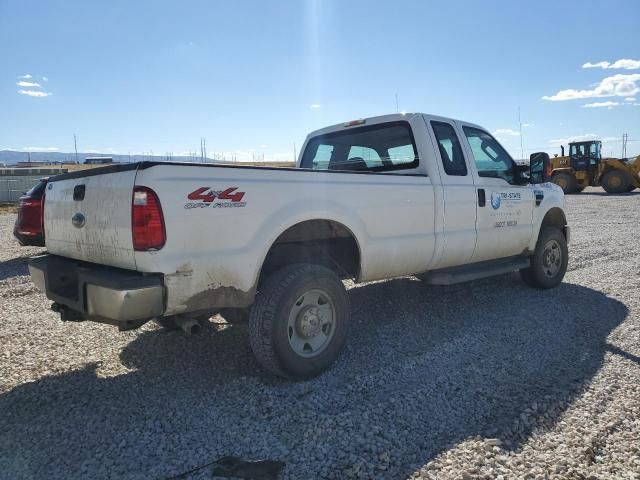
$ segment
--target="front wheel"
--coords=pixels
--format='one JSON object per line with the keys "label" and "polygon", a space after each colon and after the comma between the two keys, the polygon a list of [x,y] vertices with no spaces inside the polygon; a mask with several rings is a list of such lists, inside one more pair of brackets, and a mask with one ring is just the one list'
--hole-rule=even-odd
{"label": "front wheel", "polygon": [[570,173],[561,172],[553,175],[552,179],[551,181],[562,188],[563,192],[566,194],[570,194],[576,192],[577,185],[576,178]]}
{"label": "front wheel", "polygon": [[568,262],[568,249],[566,239],[562,231],[553,227],[542,227],[539,236],[534,253],[530,258],[530,267],[520,270],[521,277],[528,286],[541,289],[546,289],[555,287],[561,283],[567,270]]}
{"label": "front wheel", "polygon": [[610,194],[627,193],[632,184],[631,178],[627,172],[618,170],[611,170],[604,175],[601,182],[603,189]]}
{"label": "front wheel", "polygon": [[249,316],[249,330],[251,347],[259,363],[268,371],[279,376],[299,380],[315,377],[330,367],[338,357],[347,340],[350,321],[350,309],[345,287],[335,273],[324,267],[307,264],[294,264],[285,267],[271,275],[263,282]]}

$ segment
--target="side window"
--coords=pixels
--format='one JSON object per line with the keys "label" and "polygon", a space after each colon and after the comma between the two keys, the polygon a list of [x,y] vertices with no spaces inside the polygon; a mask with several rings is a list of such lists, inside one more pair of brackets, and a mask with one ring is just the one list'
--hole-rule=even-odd
{"label": "side window", "polygon": [[504,148],[489,134],[479,129],[468,127],[463,127],[464,132],[472,152],[479,176],[482,177],[501,178],[510,183],[514,183],[516,172],[514,166],[514,162]]}
{"label": "side window", "polygon": [[447,123],[431,121],[431,124],[438,142],[438,146],[444,169],[447,175],[454,176],[467,176],[467,168],[461,146],[453,126]]}

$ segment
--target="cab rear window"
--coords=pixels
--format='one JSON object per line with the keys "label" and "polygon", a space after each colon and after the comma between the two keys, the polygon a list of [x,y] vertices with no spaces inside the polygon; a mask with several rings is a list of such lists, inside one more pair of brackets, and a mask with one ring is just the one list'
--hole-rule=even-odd
{"label": "cab rear window", "polygon": [[301,167],[316,170],[333,170],[371,172],[381,172],[416,168],[419,162],[416,146],[410,126],[407,122],[395,122],[349,129],[315,137],[309,141],[302,157]]}

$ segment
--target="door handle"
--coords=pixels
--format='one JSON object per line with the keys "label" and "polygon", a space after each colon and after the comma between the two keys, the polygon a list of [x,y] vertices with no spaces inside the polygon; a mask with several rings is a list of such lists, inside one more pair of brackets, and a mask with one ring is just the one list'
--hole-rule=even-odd
{"label": "door handle", "polygon": [[478,191],[478,206],[481,207],[485,207],[486,203],[486,198],[485,191],[483,188],[479,188]]}

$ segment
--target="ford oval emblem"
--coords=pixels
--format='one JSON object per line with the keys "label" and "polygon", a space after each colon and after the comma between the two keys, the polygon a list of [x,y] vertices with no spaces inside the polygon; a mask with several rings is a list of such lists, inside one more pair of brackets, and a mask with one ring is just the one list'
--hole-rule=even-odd
{"label": "ford oval emblem", "polygon": [[499,192],[492,192],[491,197],[491,204],[492,208],[497,210],[500,207],[501,203],[501,196]]}
{"label": "ford oval emblem", "polygon": [[78,228],[82,228],[85,224],[86,220],[85,221],[85,216],[81,213],[76,213],[72,218],[72,223],[74,227]]}

